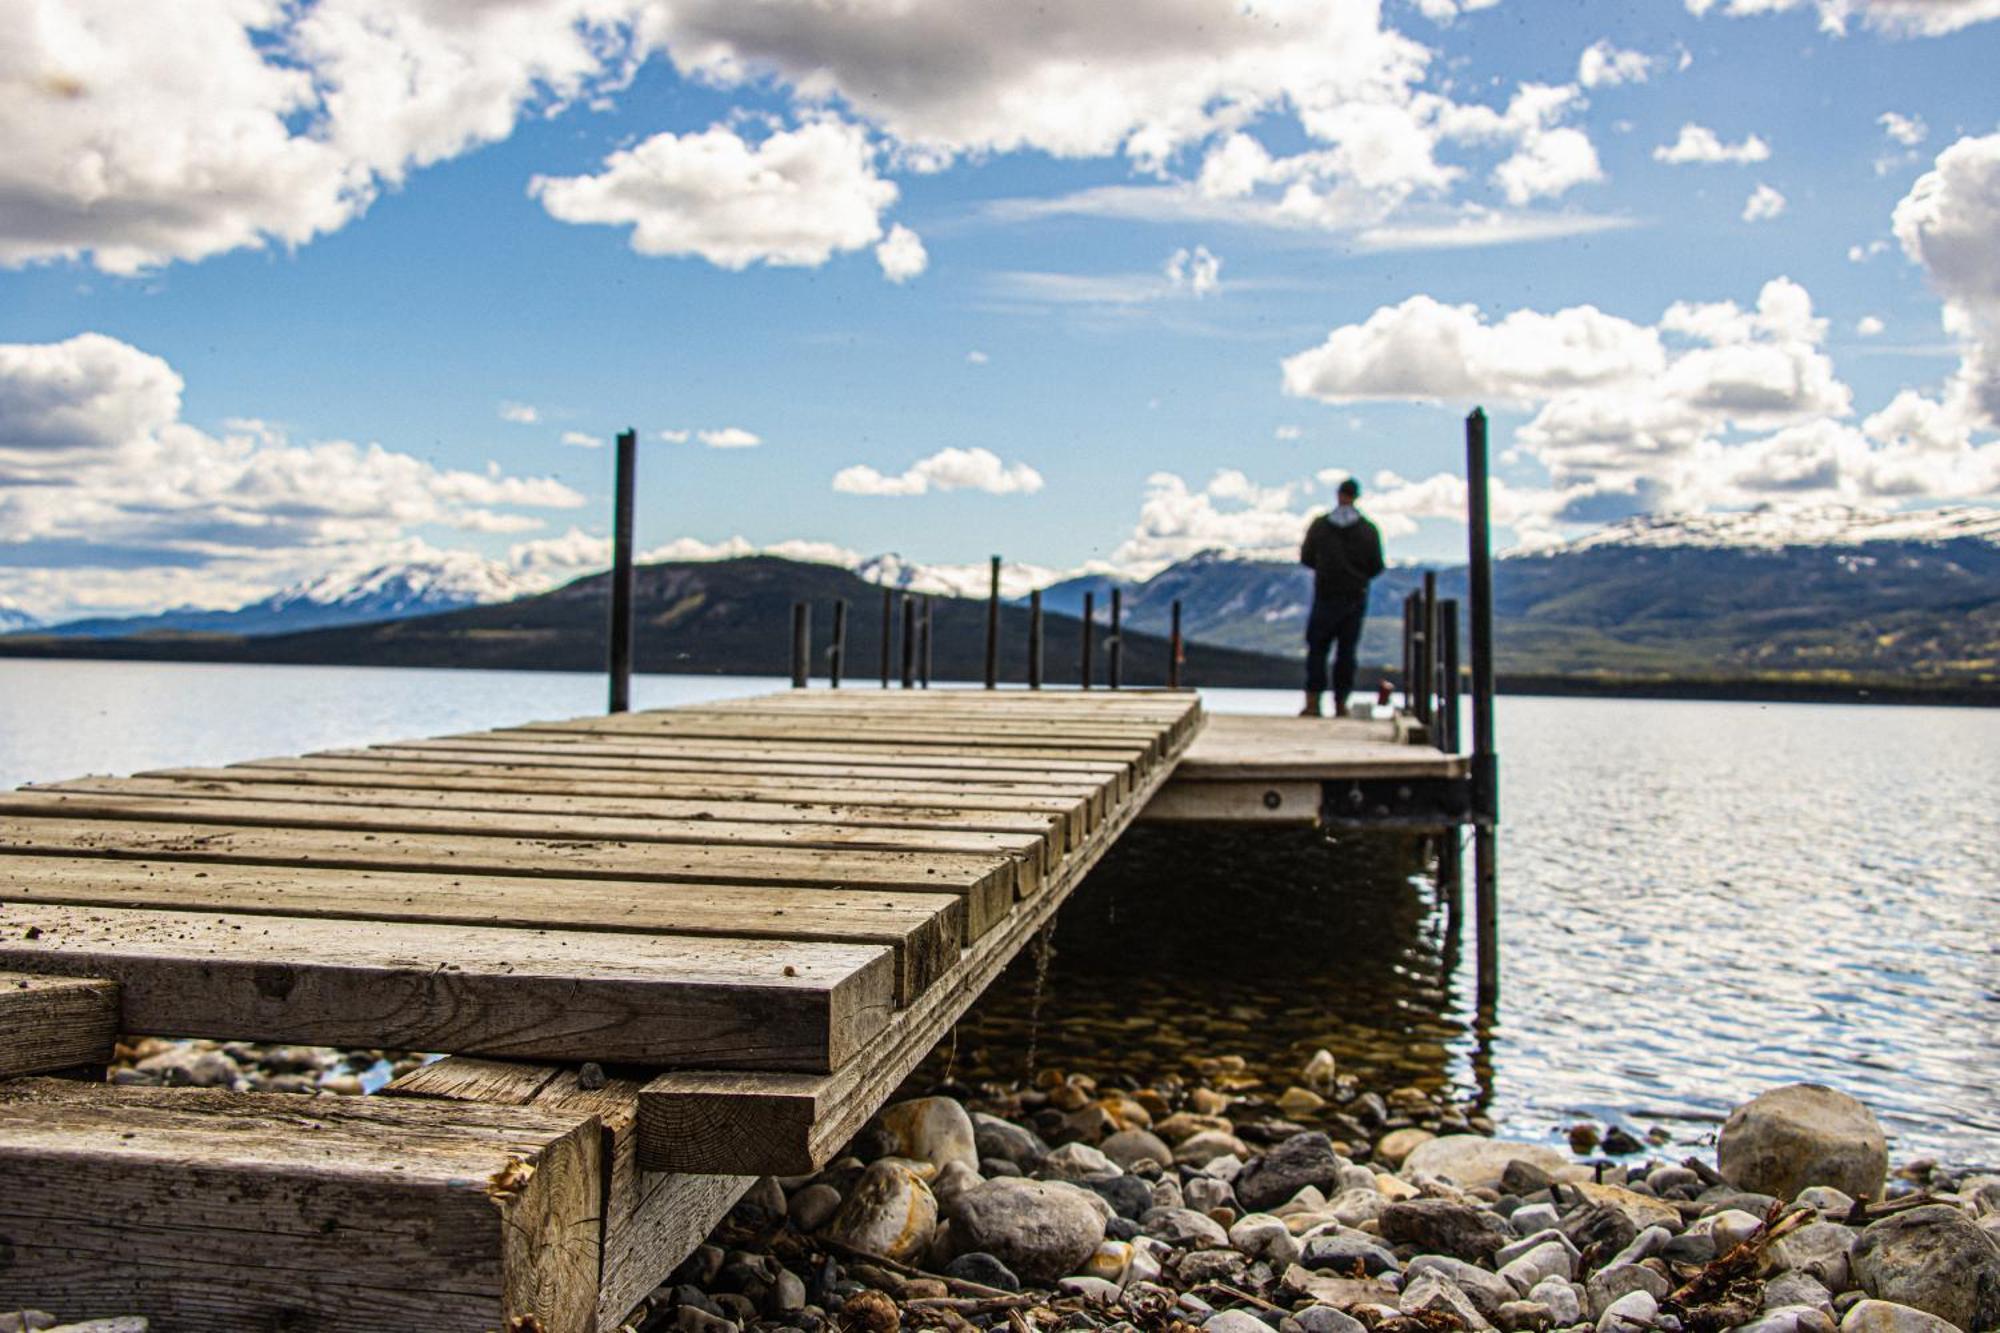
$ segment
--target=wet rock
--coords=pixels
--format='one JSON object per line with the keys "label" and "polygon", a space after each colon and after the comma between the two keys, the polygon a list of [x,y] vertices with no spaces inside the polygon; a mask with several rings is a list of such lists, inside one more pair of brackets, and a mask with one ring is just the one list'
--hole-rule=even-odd
{"label": "wet rock", "polygon": [[953,1241],[962,1254],[975,1251],[991,1254],[1025,1281],[1049,1283],[1075,1270],[1103,1241],[1105,1220],[1087,1191],[1059,1183],[1010,1178],[988,1181],[957,1196],[949,1211]]}
{"label": "wet rock", "polygon": [[802,1232],[814,1232],[832,1216],[841,1203],[841,1194],[830,1185],[816,1183],[802,1188],[791,1196],[787,1208],[788,1217],[793,1227]]}
{"label": "wet rock", "polygon": [[1303,1242],[1299,1264],[1310,1271],[1332,1270],[1349,1277],[1359,1272],[1362,1276],[1376,1276],[1386,1272],[1400,1272],[1403,1267],[1392,1253],[1376,1244],[1335,1234],[1312,1236]]}
{"label": "wet rock", "polygon": [[954,1161],[976,1171],[980,1154],[973,1124],[964,1107],[952,1097],[934,1096],[908,1100],[886,1107],[877,1118],[877,1126],[893,1139],[892,1155],[928,1162],[940,1169]]}
{"label": "wet rock", "polygon": [[1427,1273],[1408,1284],[1397,1301],[1397,1307],[1403,1314],[1417,1318],[1434,1327],[1442,1321],[1445,1325],[1475,1330],[1489,1329],[1491,1325],[1473,1304],[1469,1297],[1450,1282],[1434,1274]]}
{"label": "wet rock", "polygon": [[1869,1296],[1933,1314],[1964,1329],[1987,1329],[2000,1324],[2000,1250],[1975,1223],[1950,1204],[1924,1205],[1874,1223],[1862,1231],[1850,1255],[1853,1276]]}
{"label": "wet rock", "polygon": [[1291,1136],[1272,1148],[1264,1157],[1248,1162],[1237,1175],[1233,1183],[1237,1196],[1247,1208],[1259,1211],[1267,1210],[1291,1199],[1300,1189],[1311,1186],[1325,1190],[1335,1182],[1344,1163],[1336,1154],[1328,1135],[1318,1132],[1308,1132]]}
{"label": "wet rock", "polygon": [[1084,1143],[1076,1142],[1054,1149],[1042,1159],[1038,1172],[1046,1179],[1065,1181],[1077,1181],[1086,1177],[1122,1174],[1122,1169],[1101,1151]]}
{"label": "wet rock", "polygon": [[1267,1214],[1253,1213],[1237,1220],[1228,1230],[1229,1243],[1250,1258],[1268,1260],[1278,1271],[1302,1257],[1301,1243],[1292,1235],[1282,1219]]}
{"label": "wet rock", "polygon": [[1658,1302],[1654,1295],[1644,1290],[1634,1290],[1622,1296],[1603,1311],[1596,1321],[1597,1333],[1637,1333],[1651,1328],[1658,1316]]}
{"label": "wet rock", "polygon": [[995,1116],[982,1113],[972,1113],[976,1153],[979,1158],[996,1158],[1011,1162],[1024,1170],[1031,1169],[1047,1151],[1046,1146],[1032,1131]]}
{"label": "wet rock", "polygon": [[1494,1273],[1463,1261],[1437,1255],[1422,1255],[1410,1261],[1404,1272],[1405,1283],[1409,1282],[1426,1273],[1434,1274],[1450,1281],[1467,1296],[1487,1319],[1495,1320],[1501,1307],[1519,1296],[1514,1287]]}
{"label": "wet rock", "polygon": [[1407,1180],[1425,1176],[1446,1178],[1465,1188],[1497,1187],[1509,1162],[1522,1161],[1558,1178],[1569,1164],[1565,1155],[1544,1145],[1505,1142],[1471,1134],[1441,1136],[1419,1145],[1404,1159],[1400,1172]]}
{"label": "wet rock", "polygon": [[1116,1216],[1137,1220],[1154,1205],[1152,1186],[1140,1178],[1128,1174],[1098,1178],[1088,1178],[1075,1182],[1081,1188],[1089,1191],[1106,1201]]}
{"label": "wet rock", "polygon": [[1604,1315],[1632,1295],[1644,1294],[1652,1303],[1664,1299],[1670,1288],[1668,1280],[1649,1268],[1635,1264],[1614,1268],[1601,1269],[1590,1275],[1585,1284],[1586,1305],[1589,1315],[1603,1328]]}
{"label": "wet rock", "polygon": [[1229,1132],[1218,1130],[1203,1130],[1189,1136],[1179,1142],[1173,1153],[1173,1162],[1200,1166],[1227,1155],[1243,1159],[1251,1157],[1251,1149],[1240,1138]]}
{"label": "wet rock", "polygon": [[1000,1260],[992,1254],[980,1251],[972,1251],[959,1255],[944,1266],[943,1271],[946,1276],[965,1282],[974,1283],[999,1290],[1013,1292],[1021,1289],[1020,1279]]}
{"label": "wet rock", "polygon": [[1206,1215],[1186,1208],[1155,1208],[1147,1211],[1139,1220],[1145,1233],[1180,1248],[1217,1248],[1227,1244],[1227,1233],[1221,1225]]}
{"label": "wet rock", "polygon": [[1769,1254],[1769,1263],[1777,1271],[1795,1271],[1810,1275],[1834,1293],[1851,1287],[1851,1255],[1858,1232],[1840,1224],[1831,1222],[1814,1222],[1786,1235],[1772,1245]]}
{"label": "wet rock", "polygon": [[[938,1203],[927,1185],[909,1167],[892,1159],[872,1163],[824,1227],[826,1237],[854,1249],[907,1263],[921,1253],[931,1241],[938,1219]],[[961,1201],[978,1190],[974,1190],[960,1196]],[[973,1248],[992,1248],[977,1244]]]}
{"label": "wet rock", "polygon": [[1491,1214],[1449,1200],[1424,1198],[1391,1203],[1384,1207],[1379,1220],[1382,1235],[1393,1243],[1413,1245],[1419,1249],[1470,1261],[1488,1258],[1510,1239]]}
{"label": "wet rock", "polygon": [[1408,1127],[1391,1131],[1376,1141],[1373,1158],[1393,1170],[1401,1165],[1413,1150],[1437,1136],[1431,1132],[1417,1127]]}
{"label": "wet rock", "polygon": [[1508,1263],[1498,1273],[1524,1295],[1544,1279],[1555,1275],[1566,1280],[1574,1276],[1573,1257],[1566,1243],[1551,1241],[1538,1246]]}
{"label": "wet rock", "polygon": [[1879,1197],[1887,1170],[1886,1144],[1878,1121],[1865,1105],[1844,1093],[1816,1084],[1793,1084],[1763,1093],[1731,1112],[1717,1143],[1717,1170],[1735,1187],[1789,1199],[1810,1186],[1828,1185],[1859,1199]]}
{"label": "wet rock", "polygon": [[1128,1170],[1142,1160],[1150,1159],[1164,1166],[1173,1164],[1174,1158],[1173,1151],[1159,1136],[1146,1129],[1131,1129],[1119,1131],[1105,1138],[1099,1146],[1102,1153],[1121,1168]]}
{"label": "wet rock", "polygon": [[1932,1314],[1907,1306],[1883,1300],[1865,1299],[1850,1307],[1839,1324],[1839,1333],[1958,1333],[1955,1326]]}

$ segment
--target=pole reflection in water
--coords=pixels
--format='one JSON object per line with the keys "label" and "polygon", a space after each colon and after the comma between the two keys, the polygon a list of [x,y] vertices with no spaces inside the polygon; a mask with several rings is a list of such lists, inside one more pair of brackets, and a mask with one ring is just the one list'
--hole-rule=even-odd
{"label": "pole reflection in water", "polygon": [[1383,835],[1328,837],[1314,831],[1140,826],[1128,832],[1063,906],[1050,950],[1029,949],[994,983],[920,1072],[918,1078],[1028,1082],[1040,1069],[1149,1082],[1173,1075],[1214,1079],[1219,1061],[1232,1085],[1274,1097],[1300,1081],[1301,1067],[1321,1047],[1335,1056],[1344,1092],[1381,1092],[1408,1086],[1485,1106],[1492,1096],[1491,1023],[1477,1021],[1457,999],[1460,855],[1445,841]]}

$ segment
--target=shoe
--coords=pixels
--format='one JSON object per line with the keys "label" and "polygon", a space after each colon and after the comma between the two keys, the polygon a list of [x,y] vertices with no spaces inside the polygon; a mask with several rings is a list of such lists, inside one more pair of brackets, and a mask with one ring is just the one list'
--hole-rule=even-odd
{"label": "shoe", "polygon": [[1297,716],[1304,718],[1317,718],[1323,716],[1321,701],[1317,698],[1309,698]]}
{"label": "shoe", "polygon": [[1336,718],[1346,718],[1351,715],[1348,706],[1343,702],[1336,702],[1333,715]]}

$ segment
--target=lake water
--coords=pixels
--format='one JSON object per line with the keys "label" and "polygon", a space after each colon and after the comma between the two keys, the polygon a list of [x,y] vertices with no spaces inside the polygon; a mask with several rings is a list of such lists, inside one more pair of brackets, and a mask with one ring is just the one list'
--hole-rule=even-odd
{"label": "lake water", "polygon": [[[1046,1062],[1170,1066],[1201,1054],[1241,1053],[1275,1082],[1318,1044],[1373,1082],[1447,1084],[1482,1098],[1510,1136],[1542,1136],[1584,1117],[1700,1135],[1736,1102],[1774,1083],[1810,1078],[1854,1091],[1883,1117],[1897,1155],[2000,1164],[2000,713],[1979,710],[1506,698],[1498,704],[1504,822],[1500,849],[1503,987],[1496,1023],[1483,1030],[1470,1013],[1469,960],[1453,955],[1433,886],[1402,844],[1381,840],[1135,830],[1066,911],[1038,986],[1026,962],[982,1004],[961,1035],[965,1061],[1018,1066],[1029,1042]],[[602,708],[601,677],[561,674],[0,660],[0,785],[160,766],[205,764],[586,713]],[[640,676],[633,699],[641,708],[779,688],[778,680]],[[1213,710],[1290,711],[1287,692],[1210,691]]]}

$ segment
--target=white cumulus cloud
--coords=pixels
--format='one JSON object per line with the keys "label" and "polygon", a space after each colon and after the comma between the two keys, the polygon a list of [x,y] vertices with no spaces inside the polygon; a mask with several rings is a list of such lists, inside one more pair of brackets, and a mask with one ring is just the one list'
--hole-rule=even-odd
{"label": "white cumulus cloud", "polygon": [[1920,115],[1904,115],[1891,111],[1880,115],[1877,121],[1883,128],[1885,135],[1896,143],[1905,147],[1913,148],[1922,143],[1928,136],[1928,127]]}
{"label": "white cumulus cloud", "polygon": [[560,444],[581,448],[601,448],[605,442],[602,438],[589,433],[575,430],[565,430],[560,437]]}
{"label": "white cumulus cloud", "polygon": [[900,284],[922,274],[928,266],[928,253],[919,235],[902,224],[895,224],[885,239],[876,246],[875,254],[884,275],[889,281]]}
{"label": "white cumulus cloud", "polygon": [[755,447],[762,443],[762,437],[741,427],[730,426],[697,431],[697,437],[702,444],[710,448],[723,449],[735,449]]}
{"label": "white cumulus cloud", "polygon": [[1741,215],[1743,221],[1752,223],[1773,220],[1785,212],[1788,202],[1784,194],[1766,183],[1759,183],[1747,199]]}
{"label": "white cumulus cloud", "polygon": [[540,419],[540,413],[533,405],[512,401],[504,401],[499,404],[498,413],[502,420],[518,424],[537,424]]}
{"label": "white cumulus cloud", "polygon": [[1856,320],[1855,331],[1858,336],[1865,337],[1876,337],[1883,333],[1886,328],[1884,321],[1874,315],[1867,315]]}
{"label": "white cumulus cloud", "polygon": [[1682,125],[1675,142],[1654,148],[1653,153],[1654,160],[1673,165],[1700,164],[1745,164],[1769,160],[1770,148],[1764,140],[1755,134],[1749,134],[1741,142],[1734,144],[1725,143],[1713,129],[1691,122]]}
{"label": "white cumulus cloud", "polygon": [[1733,17],[1755,16],[1811,7],[1818,12],[1821,29],[1834,34],[1846,33],[1849,19],[1859,15],[1867,27],[1895,36],[1943,36],[1973,24],[2000,18],[2000,0],[1686,0],[1687,9],[1698,16],[1716,10]]}
{"label": "white cumulus cloud", "polygon": [[1038,493],[1045,480],[1032,466],[1019,462],[1008,464],[987,449],[947,447],[911,465],[900,474],[887,475],[868,465],[855,465],[840,470],[833,479],[833,489],[844,494],[903,497],[921,495],[934,491],[976,490],[995,495]]}
{"label": "white cumulus cloud", "polygon": [[1641,52],[1617,48],[1609,40],[1600,40],[1584,50],[1579,59],[1577,81],[1586,89],[1647,82],[1655,61]]}
{"label": "white cumulus cloud", "polygon": [[1199,298],[1217,292],[1220,286],[1219,276],[1223,261],[1204,246],[1197,246],[1190,250],[1184,246],[1169,256],[1163,271],[1171,287]]}

